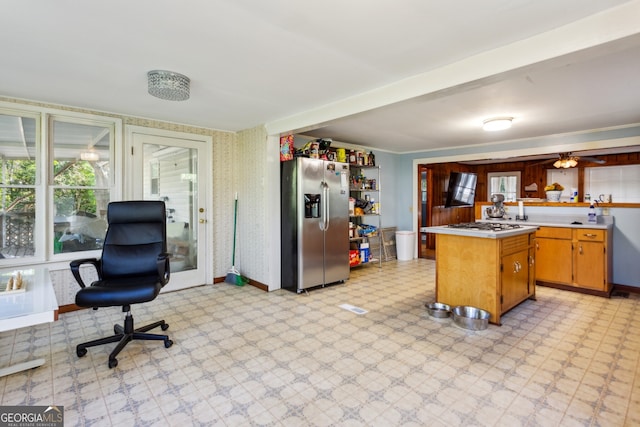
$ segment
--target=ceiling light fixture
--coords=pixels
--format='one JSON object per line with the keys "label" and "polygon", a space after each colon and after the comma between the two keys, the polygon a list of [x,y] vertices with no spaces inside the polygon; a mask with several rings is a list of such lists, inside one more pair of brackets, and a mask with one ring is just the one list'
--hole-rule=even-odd
{"label": "ceiling light fixture", "polygon": [[572,157],[562,156],[561,158],[554,162],[553,166],[557,168],[569,168],[577,166],[578,162],[576,157]]}
{"label": "ceiling light fixture", "polygon": [[147,73],[148,79],[148,93],[160,99],[175,101],[183,101],[189,99],[190,93],[190,79],[182,74],[164,70],[152,70]]}
{"label": "ceiling light fixture", "polygon": [[510,128],[512,124],[513,117],[500,117],[484,120],[483,125],[483,130],[488,131],[495,131],[504,130]]}

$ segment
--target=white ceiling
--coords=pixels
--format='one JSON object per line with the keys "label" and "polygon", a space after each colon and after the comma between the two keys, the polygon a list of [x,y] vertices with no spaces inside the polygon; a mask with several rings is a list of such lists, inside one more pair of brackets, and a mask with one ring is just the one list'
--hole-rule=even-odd
{"label": "white ceiling", "polygon": [[[640,124],[640,0],[482,0],[429,0],[377,1],[365,0],[306,2],[291,0],[135,0],[86,1],[60,0],[5,0],[0,18],[0,36],[4,42],[0,55],[0,95],[238,132],[264,123],[270,132],[302,131],[309,134],[401,153],[540,137],[546,135]],[[146,72],[155,69],[168,69],[191,77],[191,98],[183,102],[162,101],[147,94]],[[498,133],[484,133],[478,129],[484,118],[499,115],[514,116],[514,128]]]}

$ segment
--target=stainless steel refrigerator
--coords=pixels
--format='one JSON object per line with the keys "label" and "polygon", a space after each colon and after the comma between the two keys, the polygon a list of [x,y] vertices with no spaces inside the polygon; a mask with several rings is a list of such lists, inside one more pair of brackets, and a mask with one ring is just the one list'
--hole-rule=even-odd
{"label": "stainless steel refrigerator", "polygon": [[281,164],[281,287],[298,293],[313,287],[344,281],[349,278],[349,239],[348,232],[349,164],[310,158],[296,158]]}

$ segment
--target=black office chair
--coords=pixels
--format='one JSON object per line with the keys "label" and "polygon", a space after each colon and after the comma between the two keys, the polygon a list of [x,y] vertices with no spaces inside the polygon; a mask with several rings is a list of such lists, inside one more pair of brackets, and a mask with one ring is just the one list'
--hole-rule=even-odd
{"label": "black office chair", "polygon": [[[105,239],[101,258],[81,259],[70,262],[71,272],[82,288],[76,295],[76,305],[96,309],[100,307],[122,306],[122,310],[126,313],[124,326],[114,325],[115,335],[77,345],[76,352],[78,357],[85,356],[89,347],[115,342],[119,342],[109,356],[108,366],[113,369],[118,363],[116,357],[130,340],[163,340],[167,349],[174,343],[165,335],[150,334],[146,332],[159,326],[164,331],[170,326],[163,320],[134,330],[134,321],[130,311],[130,304],[144,303],[155,299],[170,277],[169,256],[167,252],[165,204],[161,201],[126,201],[110,203],[107,211],[108,228]],[[92,264],[98,273],[98,280],[86,287],[80,275],[80,267],[84,264]]]}

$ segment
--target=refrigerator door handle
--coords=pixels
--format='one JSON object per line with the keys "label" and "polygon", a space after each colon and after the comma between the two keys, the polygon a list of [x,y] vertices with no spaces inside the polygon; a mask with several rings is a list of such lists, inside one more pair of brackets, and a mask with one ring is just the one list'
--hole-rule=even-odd
{"label": "refrigerator door handle", "polygon": [[321,185],[322,187],[322,196],[324,200],[324,203],[322,203],[322,210],[323,210],[322,214],[323,218],[321,224],[321,229],[324,231],[328,230],[329,226],[329,199],[328,194],[329,188],[327,183],[323,181]]}

